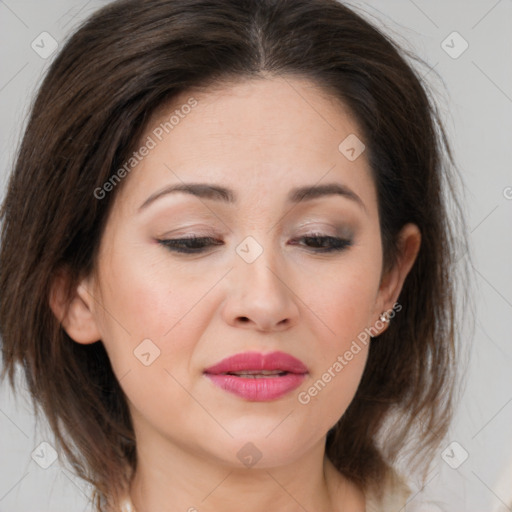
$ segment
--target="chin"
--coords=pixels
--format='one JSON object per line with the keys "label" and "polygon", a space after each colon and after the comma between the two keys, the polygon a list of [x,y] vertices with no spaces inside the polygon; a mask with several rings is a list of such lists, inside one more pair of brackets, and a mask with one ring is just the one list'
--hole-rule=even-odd
{"label": "chin", "polygon": [[[253,429],[253,434],[247,431],[243,433],[230,432],[235,436],[226,443],[222,443],[224,449],[218,454],[224,463],[232,467],[239,468],[269,469],[287,465],[292,463],[305,452],[316,444],[311,438],[304,438],[304,431],[293,431],[286,429],[264,432]],[[278,424],[274,423],[273,428]]]}

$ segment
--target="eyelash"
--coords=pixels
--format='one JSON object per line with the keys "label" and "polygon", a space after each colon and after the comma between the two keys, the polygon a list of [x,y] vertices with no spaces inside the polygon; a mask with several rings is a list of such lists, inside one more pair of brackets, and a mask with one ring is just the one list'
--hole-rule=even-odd
{"label": "eyelash", "polygon": [[[208,246],[222,245],[222,242],[212,237],[187,237],[175,239],[161,239],[157,242],[171,251],[186,254],[198,254],[203,252]],[[310,248],[313,252],[320,253],[329,253],[340,252],[346,249],[352,245],[352,240],[329,236],[315,233],[310,235],[301,237],[297,240],[315,240],[319,245],[323,245],[326,241],[330,243],[330,247]],[[199,242],[211,242],[203,245],[197,246]]]}

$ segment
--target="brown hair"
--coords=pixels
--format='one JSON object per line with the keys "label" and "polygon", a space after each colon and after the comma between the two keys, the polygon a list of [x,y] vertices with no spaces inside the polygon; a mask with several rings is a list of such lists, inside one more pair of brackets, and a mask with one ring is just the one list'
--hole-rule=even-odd
{"label": "brown hair", "polygon": [[349,106],[362,131],[377,190],[385,269],[393,263],[397,233],[408,221],[418,225],[423,241],[416,261],[398,299],[403,308],[380,338],[371,343],[367,364],[357,394],[344,415],[327,436],[326,453],[341,473],[367,489],[388,477],[407,439],[414,439],[413,458],[425,467],[445,434],[452,414],[456,367],[453,229],[450,225],[444,192],[453,190],[452,156],[433,100],[397,45],[352,10],[333,0],[120,0],[106,6],[92,16],[69,39],[51,65],[37,95],[17,157],[1,213],[3,222],[0,258],[0,320],[4,370],[14,388],[15,363],[22,364],[34,402],[41,406],[60,445],[77,474],[95,486],[98,510],[126,487],[136,464],[135,438],[127,405],[102,343],[83,345],[72,342],[49,308],[49,295],[53,281],[62,271],[68,272],[70,292],[94,267],[107,216],[120,185],[100,200],[94,194],[133,153],[150,117],[182,91],[213,86],[223,81],[251,79],[270,75],[306,77]]}

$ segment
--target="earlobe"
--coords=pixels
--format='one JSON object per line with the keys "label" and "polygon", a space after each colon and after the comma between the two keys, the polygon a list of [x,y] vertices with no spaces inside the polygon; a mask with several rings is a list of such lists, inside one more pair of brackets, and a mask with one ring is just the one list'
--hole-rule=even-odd
{"label": "earlobe", "polygon": [[[380,315],[385,312],[391,310],[397,301],[406,278],[416,260],[421,244],[421,234],[419,229],[415,224],[409,223],[404,226],[401,231],[398,238],[398,251],[395,263],[382,279],[379,291],[379,299],[377,303],[378,308],[377,315]],[[386,328],[390,323],[386,321]]]}
{"label": "earlobe", "polygon": [[85,279],[79,283],[73,291],[69,294],[67,284],[67,276],[61,273],[54,280],[49,299],[50,306],[54,314],[64,329],[71,338],[78,343],[85,344],[93,343],[100,340],[101,336],[94,313],[93,304],[94,300],[92,295],[87,288],[88,284]]}

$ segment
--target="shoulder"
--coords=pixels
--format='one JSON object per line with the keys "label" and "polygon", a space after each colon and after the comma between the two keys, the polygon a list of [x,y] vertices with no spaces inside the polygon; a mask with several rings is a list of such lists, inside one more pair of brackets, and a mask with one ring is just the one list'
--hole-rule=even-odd
{"label": "shoulder", "polygon": [[390,475],[388,479],[381,488],[382,490],[380,493],[370,490],[365,494],[366,504],[366,512],[394,512],[403,509],[412,493],[404,478],[395,472]]}
{"label": "shoulder", "polygon": [[131,501],[129,497],[127,495],[122,501],[120,505],[120,512],[135,512],[135,510]]}

